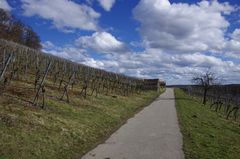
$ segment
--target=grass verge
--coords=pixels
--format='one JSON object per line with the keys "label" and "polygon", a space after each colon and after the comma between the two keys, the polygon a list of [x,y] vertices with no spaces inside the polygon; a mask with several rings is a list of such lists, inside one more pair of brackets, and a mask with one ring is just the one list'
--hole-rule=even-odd
{"label": "grass verge", "polygon": [[205,106],[203,106],[194,100],[189,96],[179,89],[175,89],[176,105],[181,131],[183,135],[183,146],[186,159],[234,159],[239,158],[240,154],[240,126],[237,124],[229,120],[227,120]]}
{"label": "grass verge", "polygon": [[142,108],[154,100],[158,95],[160,94],[154,91],[150,91],[140,94],[136,94],[128,97],[118,96],[116,99],[111,96],[100,95],[97,97],[90,97],[86,99],[80,98],[76,96],[71,98],[71,104],[51,99],[48,99],[47,104],[47,108],[44,110],[26,106],[21,102],[11,98],[4,97],[0,97],[0,159],[26,159],[31,158],[38,159],[57,159],[78,158],[102,141],[108,136],[129,118]]}

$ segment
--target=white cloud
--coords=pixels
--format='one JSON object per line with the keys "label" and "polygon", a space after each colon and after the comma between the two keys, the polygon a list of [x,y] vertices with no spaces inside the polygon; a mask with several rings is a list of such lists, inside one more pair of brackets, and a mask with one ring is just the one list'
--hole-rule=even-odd
{"label": "white cloud", "polygon": [[232,39],[238,41],[240,41],[240,27],[239,29],[235,29],[233,33],[231,35]]}
{"label": "white cloud", "polygon": [[124,58],[116,57],[115,60],[120,68],[126,68],[125,72],[129,73],[130,72],[142,77],[159,77],[165,79],[171,84],[182,83],[180,84],[189,83],[194,74],[203,72],[210,68],[214,72],[226,80],[227,83],[235,83],[240,82],[236,79],[240,77],[240,64],[238,60],[226,60],[228,55],[237,58],[240,54],[240,43],[239,38],[240,32],[237,28],[230,36],[226,36],[228,27],[231,25],[225,17],[235,11],[235,8],[227,3],[220,3],[217,1],[202,1],[196,4],[176,3],[171,4],[169,0],[141,0],[134,10],[134,16],[140,23],[139,32],[142,37],[143,43],[146,51],[130,54]]}
{"label": "white cloud", "polygon": [[125,47],[124,43],[118,40],[111,34],[107,32],[96,32],[89,36],[83,36],[77,39],[75,43],[76,43],[77,46],[85,48],[94,50],[98,52],[99,53],[117,53],[126,51],[126,47]]}
{"label": "white cloud", "polygon": [[8,4],[7,0],[1,0],[0,3],[0,8],[4,9],[5,10],[10,11],[12,9],[10,5]]}
{"label": "white cloud", "polygon": [[230,38],[231,38],[230,40],[226,42],[225,47],[223,51],[227,52],[224,54],[227,54],[233,57],[238,57],[239,59],[240,55],[240,28],[239,30],[238,28],[234,30],[232,34],[231,32]]}
{"label": "white cloud", "polygon": [[[132,52],[126,48],[125,43],[119,40],[111,34],[107,32],[96,32],[91,35],[79,37],[75,42],[75,46],[58,47],[54,46],[56,51],[52,48],[50,52],[56,55],[81,63],[115,72],[122,73],[132,76],[144,78],[160,78],[166,80],[168,84],[189,84],[192,77],[196,74],[202,73],[209,69],[223,79],[222,83],[239,83],[240,75],[240,64],[239,60],[240,42],[239,37],[240,33],[239,29],[235,29],[232,33],[228,34],[226,29],[231,25],[224,16],[231,13],[235,9],[227,3],[220,3],[217,1],[203,1],[196,4],[172,3],[167,0],[141,0],[134,10],[134,15],[141,25],[139,29],[145,47],[145,51],[136,52]],[[99,54],[100,58],[94,58],[86,51],[89,49],[103,54]],[[45,46],[52,47],[51,42],[46,42]],[[135,43],[131,44],[136,47],[141,45],[135,42]]]}
{"label": "white cloud", "polygon": [[105,9],[103,10],[110,11],[113,6],[114,5],[116,0],[98,0],[99,4]]}
{"label": "white cloud", "polygon": [[[141,22],[140,32],[147,48],[158,48],[164,50],[176,52],[183,52],[214,51],[223,49],[225,41],[224,34],[226,30],[230,23],[225,19],[224,14],[230,14],[235,9],[227,3],[218,3],[218,1],[202,1],[196,4],[175,3],[171,4],[168,0],[141,0],[137,6],[134,10],[134,15],[137,20]],[[150,17],[152,18],[145,18]]]}
{"label": "white cloud", "polygon": [[190,83],[192,77],[196,74],[203,73],[209,69],[217,75],[226,80],[220,82],[225,83],[238,83],[237,77],[240,78],[240,64],[232,61],[228,61],[212,55],[207,55],[198,53],[190,54],[170,54],[161,52],[157,49],[150,49],[140,53],[136,52],[137,53],[130,52],[126,54],[116,54],[109,57],[101,62],[104,63],[104,68],[111,71],[123,73],[128,75],[135,76],[143,78],[161,78],[167,80],[168,84],[185,84]]}
{"label": "white cloud", "polygon": [[22,7],[24,11],[24,15],[27,16],[33,16],[35,15],[48,20],[52,21],[53,25],[57,28],[64,31],[72,31],[73,29],[92,30],[97,30],[98,28],[97,20],[100,16],[100,14],[95,11],[90,7],[83,4],[79,4],[72,1],[66,0],[22,0]]}
{"label": "white cloud", "polygon": [[46,49],[50,49],[55,47],[55,45],[50,41],[46,41],[42,43],[43,48]]}
{"label": "white cloud", "polygon": [[44,45],[44,51],[52,54],[58,56],[68,59],[75,62],[84,64],[92,67],[104,69],[108,71],[111,71],[137,77],[144,78],[160,78],[166,80],[170,84],[189,84],[192,77],[196,74],[202,73],[209,69],[224,80],[222,83],[238,83],[240,76],[240,64],[236,62],[225,60],[223,58],[217,57],[213,55],[208,55],[200,53],[196,53],[192,54],[191,53],[183,54],[172,54],[166,53],[157,49],[148,49],[142,52],[127,52],[123,54],[102,54],[101,58],[96,59],[90,56],[90,54],[84,49],[77,46],[66,45],[62,47],[58,47],[51,42],[49,41],[43,43]]}
{"label": "white cloud", "polygon": [[[238,53],[228,53],[224,55],[227,57],[228,57],[236,59],[240,59],[240,53],[236,54]],[[240,61],[239,62],[240,64]]]}
{"label": "white cloud", "polygon": [[77,47],[71,46],[69,46],[59,47],[53,44],[52,42],[48,41],[43,43],[46,44],[42,46],[44,46],[43,51],[44,52],[51,54],[55,56],[61,57],[72,61],[78,63],[86,65],[97,68],[103,68],[103,64],[104,65],[101,61],[97,60],[96,60],[88,55],[87,51],[83,49]]}
{"label": "white cloud", "polygon": [[235,40],[231,40],[226,43],[226,48],[225,49],[227,52],[239,54],[240,56],[240,41]]}

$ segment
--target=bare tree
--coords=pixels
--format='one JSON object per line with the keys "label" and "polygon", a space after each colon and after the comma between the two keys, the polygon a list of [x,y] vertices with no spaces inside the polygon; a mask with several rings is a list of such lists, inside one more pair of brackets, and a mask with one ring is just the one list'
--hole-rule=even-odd
{"label": "bare tree", "polygon": [[28,26],[21,21],[17,19],[8,12],[0,8],[0,38],[3,39],[11,41],[28,46],[28,47],[33,48],[39,50],[42,48],[40,38],[37,34],[37,33],[33,31],[33,29],[29,26]]}
{"label": "bare tree", "polygon": [[30,26],[25,26],[23,27],[23,31],[22,33],[23,37],[22,44],[27,46],[31,48],[38,49],[36,50],[41,50],[42,47],[41,44],[39,36],[37,35]]}
{"label": "bare tree", "polygon": [[201,103],[205,105],[206,103],[206,99],[208,90],[214,85],[217,84],[217,79],[214,73],[213,73],[209,71],[207,71],[207,72],[203,74],[197,75],[196,76],[192,78],[192,82],[200,86],[201,88],[202,86],[203,92],[203,103]]}

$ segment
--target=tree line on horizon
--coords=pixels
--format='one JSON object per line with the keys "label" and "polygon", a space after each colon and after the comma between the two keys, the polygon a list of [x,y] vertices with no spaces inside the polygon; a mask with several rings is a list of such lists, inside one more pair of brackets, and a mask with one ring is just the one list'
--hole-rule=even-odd
{"label": "tree line on horizon", "polygon": [[20,20],[19,20],[12,15],[7,11],[4,10],[0,8],[0,39],[3,39],[15,42],[29,47],[35,49],[39,50],[42,48],[40,38],[37,33],[33,31],[32,27],[25,24]]}

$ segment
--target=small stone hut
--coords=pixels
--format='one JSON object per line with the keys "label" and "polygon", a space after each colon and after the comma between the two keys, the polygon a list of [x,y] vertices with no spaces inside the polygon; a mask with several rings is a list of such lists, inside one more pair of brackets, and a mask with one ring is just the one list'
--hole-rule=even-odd
{"label": "small stone hut", "polygon": [[143,89],[146,90],[154,90],[158,91],[161,89],[159,88],[164,88],[166,85],[165,81],[158,79],[144,79],[144,84]]}

